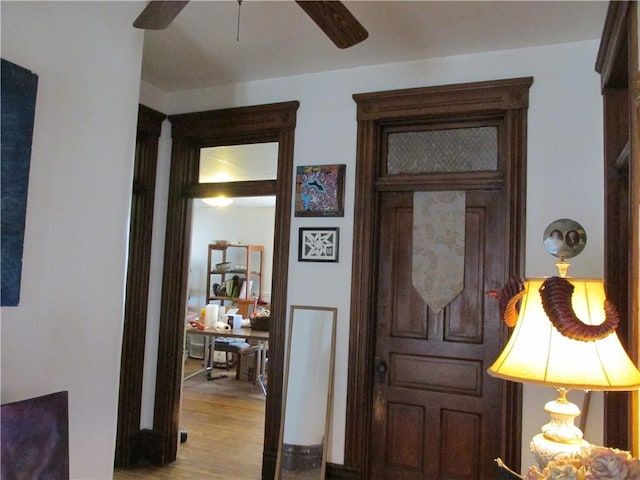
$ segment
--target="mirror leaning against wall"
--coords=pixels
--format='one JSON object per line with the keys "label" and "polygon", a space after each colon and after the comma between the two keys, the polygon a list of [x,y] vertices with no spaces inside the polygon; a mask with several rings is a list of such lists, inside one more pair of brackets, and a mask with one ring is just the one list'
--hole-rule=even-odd
{"label": "mirror leaning against wall", "polygon": [[337,313],[337,308],[291,305],[287,355],[286,359],[281,426],[276,468],[276,480],[307,479],[324,479],[332,404],[335,348],[335,336]]}

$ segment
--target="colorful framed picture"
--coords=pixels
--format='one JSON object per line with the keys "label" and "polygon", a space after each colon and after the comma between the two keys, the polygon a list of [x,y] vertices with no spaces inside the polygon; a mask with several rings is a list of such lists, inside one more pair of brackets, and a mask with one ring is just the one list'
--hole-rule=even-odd
{"label": "colorful framed picture", "polygon": [[320,227],[316,228],[299,228],[299,241],[298,260],[305,262],[338,262],[339,256],[339,228],[331,227]]}
{"label": "colorful framed picture", "polygon": [[344,180],[346,165],[342,164],[327,165],[298,166],[296,172],[295,211],[295,217],[344,217]]}

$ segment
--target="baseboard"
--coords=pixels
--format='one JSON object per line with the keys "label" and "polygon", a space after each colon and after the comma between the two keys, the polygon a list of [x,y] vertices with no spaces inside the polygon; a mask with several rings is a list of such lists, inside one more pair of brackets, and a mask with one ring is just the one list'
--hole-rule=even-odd
{"label": "baseboard", "polygon": [[130,448],[129,461],[127,465],[140,465],[144,464],[159,465],[163,464],[162,453],[162,437],[158,433],[148,429],[143,429],[130,436]]}
{"label": "baseboard", "polygon": [[331,463],[326,463],[326,473],[325,478],[332,480],[361,480],[360,471],[352,467],[348,467],[344,465],[335,464]]}

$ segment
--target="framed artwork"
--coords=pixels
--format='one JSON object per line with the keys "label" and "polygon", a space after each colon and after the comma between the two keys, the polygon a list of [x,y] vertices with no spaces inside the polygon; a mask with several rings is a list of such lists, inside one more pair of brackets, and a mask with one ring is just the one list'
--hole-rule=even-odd
{"label": "framed artwork", "polygon": [[342,164],[327,165],[298,166],[296,172],[295,211],[295,217],[344,217],[344,180],[346,165]]}
{"label": "framed artwork", "polygon": [[299,228],[299,241],[298,260],[305,262],[338,262],[339,258],[339,228],[333,227],[320,227],[316,228]]}

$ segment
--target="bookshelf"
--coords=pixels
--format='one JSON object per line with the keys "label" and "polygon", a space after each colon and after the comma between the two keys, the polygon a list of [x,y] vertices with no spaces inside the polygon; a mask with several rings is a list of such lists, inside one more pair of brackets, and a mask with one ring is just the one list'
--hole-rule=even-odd
{"label": "bookshelf", "polygon": [[[257,299],[263,297],[263,269],[264,247],[260,245],[248,245],[225,243],[213,243],[208,245],[207,268],[206,303],[217,302],[221,305],[237,307],[244,318],[248,318],[252,306],[255,307]],[[217,268],[217,264],[230,262],[229,268],[221,270]]]}

